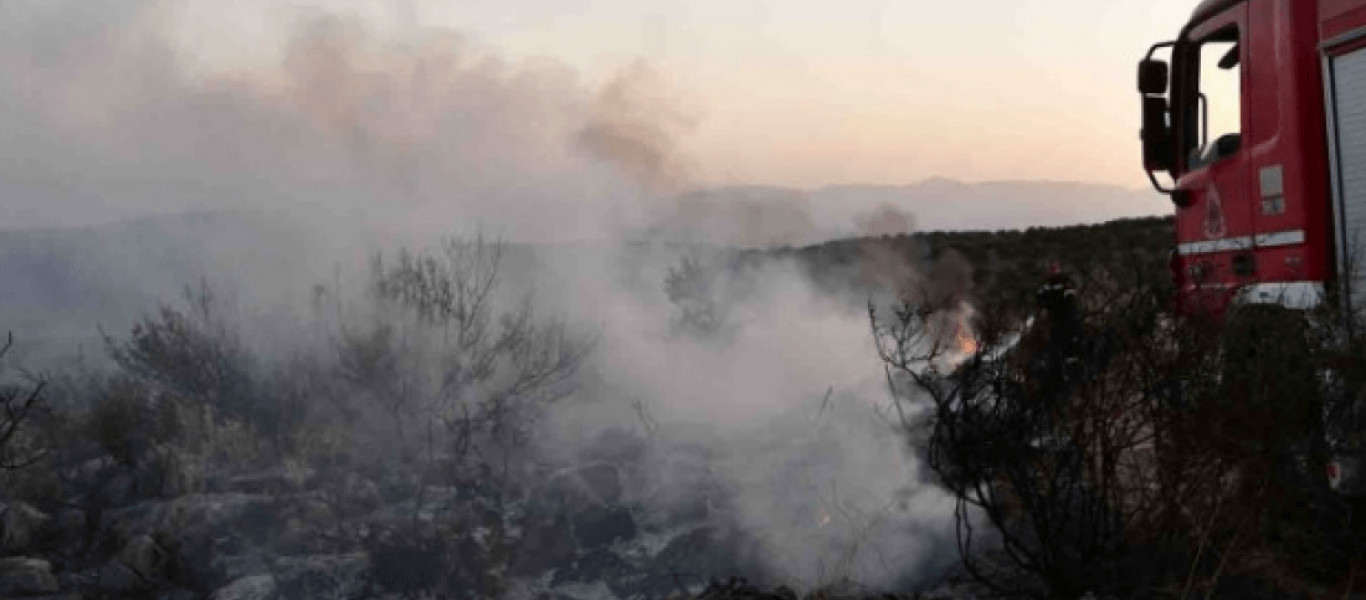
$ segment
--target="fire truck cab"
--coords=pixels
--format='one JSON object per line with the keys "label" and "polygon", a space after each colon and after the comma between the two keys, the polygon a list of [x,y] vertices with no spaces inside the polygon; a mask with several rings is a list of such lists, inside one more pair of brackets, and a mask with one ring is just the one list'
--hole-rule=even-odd
{"label": "fire truck cab", "polygon": [[[1170,196],[1176,207],[1177,240],[1171,264],[1178,287],[1180,311],[1220,313],[1238,303],[1279,304],[1295,308],[1309,308],[1336,291],[1350,310],[1366,310],[1366,0],[1204,0],[1175,40],[1154,45],[1139,66],[1138,85],[1142,98],[1142,144],[1145,167],[1155,188]],[[1170,53],[1170,63],[1156,57]]]}

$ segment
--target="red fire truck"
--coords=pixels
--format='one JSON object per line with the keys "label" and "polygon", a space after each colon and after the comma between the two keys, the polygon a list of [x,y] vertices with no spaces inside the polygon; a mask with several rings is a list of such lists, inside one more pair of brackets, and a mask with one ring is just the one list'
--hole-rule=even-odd
{"label": "red fire truck", "polygon": [[[1242,303],[1280,304],[1301,309],[1316,304],[1336,291],[1352,310],[1366,309],[1366,0],[1204,0],[1175,40],[1154,45],[1139,67],[1138,82],[1143,108],[1142,140],[1145,167],[1156,189],[1169,195],[1176,207],[1177,246],[1171,259],[1182,311],[1222,313],[1231,305]],[[1170,53],[1170,64],[1155,57]]]}
{"label": "red fire truck", "polygon": [[[1179,310],[1223,315],[1229,307],[1242,304],[1268,304],[1307,309],[1334,295],[1349,313],[1366,314],[1366,0],[1204,0],[1175,40],[1154,45],[1139,66],[1138,86],[1142,96],[1144,165],[1155,188],[1169,195],[1176,207],[1177,244],[1170,264],[1179,289]],[[1366,500],[1366,451],[1336,446],[1327,471],[1333,489]],[[1170,64],[1154,57],[1170,52]]]}

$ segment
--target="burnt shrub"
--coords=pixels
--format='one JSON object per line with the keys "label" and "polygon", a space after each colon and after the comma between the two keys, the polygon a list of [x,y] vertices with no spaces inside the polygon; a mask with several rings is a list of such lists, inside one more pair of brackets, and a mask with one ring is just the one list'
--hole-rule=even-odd
{"label": "burnt shrub", "polygon": [[143,461],[156,446],[179,439],[183,434],[175,400],[155,394],[145,386],[127,378],[114,378],[108,382],[90,410],[86,421],[88,433],[108,455],[123,466],[132,467]]}
{"label": "burnt shrub", "polygon": [[221,308],[209,287],[203,283],[197,288],[186,288],[181,305],[162,303],[156,311],[135,322],[126,338],[119,339],[105,333],[106,348],[110,357],[124,375],[132,379],[210,408],[215,419],[240,419],[264,432],[275,433],[279,425],[272,385],[268,385],[262,367],[242,341],[233,324],[219,315]]}
{"label": "burnt shrub", "polygon": [[154,314],[145,316],[133,325],[127,338],[119,340],[105,334],[109,355],[122,371],[131,377],[158,385],[184,397],[212,406],[220,414],[251,418],[255,413],[257,383],[254,379],[252,360],[233,329],[216,314],[213,293],[202,283],[198,289],[187,288],[184,294],[184,307],[161,303]]}
{"label": "burnt shrub", "polygon": [[[243,428],[271,443],[278,455],[292,450],[298,430],[306,421],[311,382],[303,361],[285,361],[273,368],[257,358],[241,339],[234,324],[218,314],[223,310],[206,283],[196,288],[186,288],[182,304],[164,303],[134,324],[125,338],[104,334],[107,352],[118,370],[105,385],[98,421],[109,420],[109,441],[117,446],[133,440],[119,441],[117,433],[133,420],[151,426],[162,441],[177,438],[195,446],[215,439],[215,428]],[[134,451],[138,448],[114,448],[119,451]],[[177,421],[181,430],[172,431]]]}
{"label": "burnt shrub", "polygon": [[[1338,317],[1256,305],[1240,307],[1223,317],[1169,314],[1171,287],[1154,275],[1113,267],[1083,273],[1076,287],[1075,323],[1059,328],[1057,313],[1042,305],[1029,321],[985,314],[964,324],[980,338],[975,352],[963,353],[944,333],[943,320],[963,316],[911,300],[890,311],[869,309],[873,330],[897,401],[920,409],[903,411],[905,429],[943,485],[957,498],[960,551],[968,572],[999,591],[1037,596],[1077,597],[1088,592],[1118,596],[1184,596],[1219,592],[1228,577],[1251,578],[1291,593],[1312,593],[1347,576],[1352,552],[1345,502],[1330,491],[1323,475],[1332,437],[1323,419],[1339,410],[1333,389],[1347,387],[1352,371],[1332,364],[1348,362]],[[982,551],[990,546],[1014,566],[1005,573],[984,561]]]}

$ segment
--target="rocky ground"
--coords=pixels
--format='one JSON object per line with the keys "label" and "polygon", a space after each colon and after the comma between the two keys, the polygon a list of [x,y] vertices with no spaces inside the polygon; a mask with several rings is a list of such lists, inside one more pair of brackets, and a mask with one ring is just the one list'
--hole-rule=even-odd
{"label": "rocky ground", "polygon": [[[211,600],[436,597],[499,597],[552,600],[639,599],[700,596],[714,598],[796,598],[796,592],[765,580],[743,537],[727,525],[724,493],[691,493],[674,502],[642,501],[667,490],[640,490],[637,467],[621,457],[603,457],[569,466],[546,466],[531,485],[503,489],[420,481],[415,469],[366,467],[323,469],[300,467],[211,474],[182,493],[166,493],[165,475],[142,465],[121,465],[105,457],[58,474],[62,484],[43,502],[0,497],[0,598]],[[849,588],[848,595],[870,596],[872,591]],[[966,588],[950,580],[941,590]]]}

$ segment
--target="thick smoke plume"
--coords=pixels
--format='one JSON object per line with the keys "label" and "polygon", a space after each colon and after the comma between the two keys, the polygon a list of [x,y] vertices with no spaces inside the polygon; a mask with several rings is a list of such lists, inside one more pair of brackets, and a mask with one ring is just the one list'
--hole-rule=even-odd
{"label": "thick smoke plume", "polygon": [[[726,283],[724,335],[693,336],[671,329],[672,310],[662,284],[678,253],[660,246],[619,247],[619,233],[642,230],[644,209],[687,178],[689,161],[677,150],[695,115],[677,108],[648,67],[636,64],[598,88],[554,61],[511,61],[473,46],[456,31],[421,27],[381,34],[354,17],[299,11],[275,50],[230,68],[192,59],[178,44],[169,2],[0,3],[0,142],[0,221],[6,228],[89,225],[141,216],[199,210],[275,211],[297,256],[241,260],[241,247],[273,244],[244,225],[237,244],[226,242],[202,274],[238,282],[239,311],[276,317],[257,343],[288,339],[311,284],[320,279],[355,277],[367,251],[481,230],[531,245],[532,260],[507,262],[509,284],[535,293],[540,305],[596,332],[599,342],[581,390],[545,422],[544,451],[570,456],[611,428],[639,429],[651,439],[648,458],[657,467],[634,488],[639,501],[662,510],[705,487],[734,503],[722,524],[751,538],[757,558],[775,578],[809,586],[846,576],[872,585],[892,585],[947,557],[943,540],[951,506],[926,482],[890,422],[878,415],[887,402],[884,378],[869,338],[866,312],[823,296],[790,264],[718,275]],[[757,208],[752,226],[704,242],[727,243],[772,224],[774,232],[760,243],[786,243],[811,229],[801,210],[774,224]],[[894,255],[878,255],[875,268],[881,285],[913,280],[915,271]],[[867,224],[872,233],[890,233],[883,218]]]}
{"label": "thick smoke plume", "polygon": [[[283,35],[277,47],[246,65],[204,65],[175,46],[171,3],[131,2],[91,8],[74,3],[6,3],[0,42],[0,126],[10,133],[0,149],[0,191],[7,199],[0,218],[7,227],[83,224],[192,209],[285,208],[315,214],[355,216],[405,231],[484,227],[526,240],[603,238],[607,216],[632,206],[637,190],[613,167],[595,159],[576,141],[601,113],[599,97],[617,98],[620,81],[596,91],[572,69],[551,61],[510,61],[470,44],[455,30],[416,27],[381,35],[353,17],[299,12],[297,26]],[[650,131],[646,112],[635,111],[630,125]]]}
{"label": "thick smoke plume", "polygon": [[695,127],[697,118],[679,102],[659,73],[643,62],[636,62],[613,76],[598,92],[592,104],[591,121],[579,131],[579,141],[596,156],[615,162],[644,184],[657,191],[673,191],[686,181],[691,168],[690,161],[678,149],[679,137]]}
{"label": "thick smoke plume", "polygon": [[[584,322],[601,322],[595,365],[601,376],[578,403],[564,404],[551,429],[557,447],[572,447],[592,441],[604,428],[624,428],[647,434],[654,443],[653,468],[639,490],[664,505],[720,485],[734,495],[734,521],[725,524],[752,535],[771,576],[802,587],[849,579],[880,587],[903,583],[947,559],[950,505],[919,469],[891,417],[885,378],[869,340],[866,305],[818,292],[796,265],[778,262],[747,269],[729,267],[724,253],[695,252],[690,258],[712,272],[706,287],[721,316],[714,327],[680,330],[671,319],[681,307],[665,297],[662,274],[679,261],[675,251],[639,245],[629,254],[607,256],[585,277],[587,263],[547,260],[543,267],[569,285],[561,290],[552,275],[540,279]],[[679,455],[695,447],[707,448],[708,463],[701,473]],[[580,285],[583,280],[602,280],[608,285]],[[913,268],[903,256],[901,269]]]}

